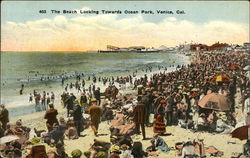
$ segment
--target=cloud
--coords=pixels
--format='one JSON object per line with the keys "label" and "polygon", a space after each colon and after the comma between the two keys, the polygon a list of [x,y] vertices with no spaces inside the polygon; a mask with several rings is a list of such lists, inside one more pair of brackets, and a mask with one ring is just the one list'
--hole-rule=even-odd
{"label": "cloud", "polygon": [[23,23],[19,23],[11,21],[2,24],[1,38],[2,40],[1,49],[5,51],[75,51],[90,50],[105,49],[107,45],[116,45],[122,47],[138,45],[143,45],[149,47],[157,47],[161,45],[174,46],[186,41],[190,42],[191,41],[209,44],[212,44],[217,41],[231,43],[238,43],[240,44],[249,40],[249,36],[248,25],[244,24],[225,21],[211,21],[202,24],[198,24],[191,21],[177,19],[174,17],[167,17],[158,23],[154,23],[145,21],[142,15],[129,16],[125,18],[119,18],[118,15],[108,14],[107,15],[101,14],[100,15],[80,16],[69,18],[60,15],[50,19],[42,19],[31,21],[27,21]]}

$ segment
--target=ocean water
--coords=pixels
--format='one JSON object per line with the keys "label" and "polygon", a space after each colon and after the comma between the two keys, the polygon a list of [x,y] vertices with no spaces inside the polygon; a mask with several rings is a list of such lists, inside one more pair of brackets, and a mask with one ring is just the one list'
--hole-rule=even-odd
{"label": "ocean water", "polygon": [[[85,81],[88,76],[92,76],[94,75],[98,77],[111,76],[124,76],[131,75],[136,70],[142,74],[146,74],[141,70],[148,66],[152,66],[154,71],[157,71],[157,66],[170,67],[189,63],[188,62],[188,57],[173,53],[150,53],[146,54],[134,53],[76,53],[68,52],[62,53],[42,52],[27,52],[29,53],[21,52],[1,52],[1,103],[3,103],[10,108],[16,108],[12,111],[15,111],[13,115],[23,115],[27,109],[20,112],[19,108],[27,105],[29,93],[31,93],[35,90],[41,93],[43,90],[50,91],[55,91],[60,88],[61,90],[61,79],[57,79],[56,77],[62,75],[69,75],[77,73],[85,73]],[[53,81],[40,81],[41,77],[48,77],[46,76],[54,77]],[[21,88],[21,84],[24,84],[24,88],[23,95],[20,96],[19,92]]]}

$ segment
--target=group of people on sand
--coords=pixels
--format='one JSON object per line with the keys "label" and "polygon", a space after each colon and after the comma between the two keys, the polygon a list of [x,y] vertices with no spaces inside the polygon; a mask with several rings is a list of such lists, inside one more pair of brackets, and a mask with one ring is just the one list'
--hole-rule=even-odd
{"label": "group of people on sand", "polygon": [[[157,156],[163,153],[167,153],[171,150],[176,150],[178,156],[182,158],[199,156],[203,157],[208,154],[218,156],[222,156],[223,152],[212,146],[206,147],[202,140],[192,140],[185,142],[176,142],[175,147],[169,147],[164,137],[172,134],[167,131],[166,127],[171,126],[178,126],[194,132],[231,133],[233,128],[239,123],[237,119],[237,105],[240,105],[235,100],[236,94],[242,97],[241,103],[243,104],[242,110],[247,118],[250,113],[248,106],[244,101],[250,96],[250,83],[245,71],[243,69],[247,64],[248,54],[243,52],[233,52],[205,54],[201,52],[196,54],[195,60],[191,64],[179,66],[176,71],[167,73],[165,72],[156,73],[150,76],[146,74],[135,80],[131,79],[136,90],[136,94],[121,94],[115,84],[110,84],[102,93],[99,87],[95,87],[93,82],[91,86],[91,94],[83,90],[78,96],[72,93],[64,92],[61,96],[61,100],[63,107],[67,109],[66,116],[58,118],[58,112],[54,106],[54,102],[49,102],[45,115],[47,129],[38,130],[23,126],[22,121],[19,119],[13,127],[8,123],[8,113],[5,108],[1,105],[1,121],[2,137],[10,135],[14,135],[20,138],[6,143],[3,155],[13,154],[17,157],[23,154],[22,151],[31,145],[30,151],[26,153],[27,157],[40,157],[72,157],[77,158],[83,156],[90,158],[141,158],[149,156]],[[77,139],[82,136],[82,132],[90,126],[94,136],[93,143],[87,152],[80,149],[73,150],[70,154],[65,152],[64,139]],[[204,108],[200,106],[199,102],[205,96],[214,93],[226,97],[230,106],[228,110],[217,110]],[[96,138],[103,132],[99,130],[99,124],[104,121],[107,122],[110,133],[110,141],[104,141]],[[151,145],[144,149],[140,141],[134,141],[133,138],[141,136],[143,141],[150,141]],[[218,75],[228,75],[229,80],[213,80]],[[249,156],[249,140],[244,146],[244,155]],[[146,132],[145,128],[149,128],[153,130],[154,135],[149,136]],[[46,151],[44,143],[50,146],[53,150]],[[238,65],[238,69],[229,69],[230,65]],[[129,76],[126,81],[131,82]],[[117,81],[122,82],[119,77]],[[249,125],[246,120],[246,125]]]}

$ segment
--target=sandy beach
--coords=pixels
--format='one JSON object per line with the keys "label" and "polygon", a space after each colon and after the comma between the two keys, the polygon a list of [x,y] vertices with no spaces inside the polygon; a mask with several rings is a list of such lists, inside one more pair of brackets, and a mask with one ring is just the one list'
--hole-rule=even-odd
{"label": "sandy beach", "polygon": [[[243,150],[242,145],[246,142],[235,138],[231,138],[231,136],[227,134],[213,134],[205,132],[193,132],[188,129],[184,129],[178,126],[174,126],[168,127],[167,125],[166,130],[168,134],[167,136],[161,136],[166,142],[171,149],[168,153],[160,152],[158,158],[174,158],[178,157],[177,155],[177,151],[175,148],[175,143],[179,142],[194,141],[192,140],[203,139],[205,147],[212,146],[216,147],[218,150],[223,151],[224,155],[223,154],[222,158],[227,158],[231,157],[233,153],[239,153]],[[84,136],[75,140],[71,140],[65,139],[64,144],[65,142],[65,150],[68,154],[75,149],[79,149],[84,152],[89,150],[90,146],[93,142],[94,139],[98,139],[110,142],[110,134],[108,122],[105,121],[100,123],[99,132],[100,136],[96,137],[95,136],[91,128],[85,129],[81,134]],[[22,119],[24,125],[31,128],[35,128],[39,130],[46,129],[46,120],[43,118],[45,113],[43,110],[42,112],[38,112],[22,116],[12,117],[10,121],[14,122],[19,119]],[[150,140],[142,140],[142,135],[133,135],[132,137],[133,141],[138,141],[142,142],[144,150],[150,145]],[[65,110],[58,101],[55,107],[59,112],[58,118],[66,116],[66,108]],[[146,136],[150,139],[154,134],[152,127],[146,127]],[[136,90],[128,90],[123,91],[124,94],[129,93],[136,93]],[[239,93],[237,93],[236,101],[238,106],[240,106],[239,102]],[[47,145],[48,144],[43,143],[46,147],[47,150],[54,149]],[[241,107],[237,108],[241,110]],[[208,154],[207,157],[211,157]]]}

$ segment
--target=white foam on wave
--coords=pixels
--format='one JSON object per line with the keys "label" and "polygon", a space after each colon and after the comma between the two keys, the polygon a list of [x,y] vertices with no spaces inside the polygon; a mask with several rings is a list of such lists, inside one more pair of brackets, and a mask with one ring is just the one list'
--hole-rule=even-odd
{"label": "white foam on wave", "polygon": [[149,64],[158,63],[163,63],[164,60],[150,60],[148,61],[144,61],[145,64]]}

